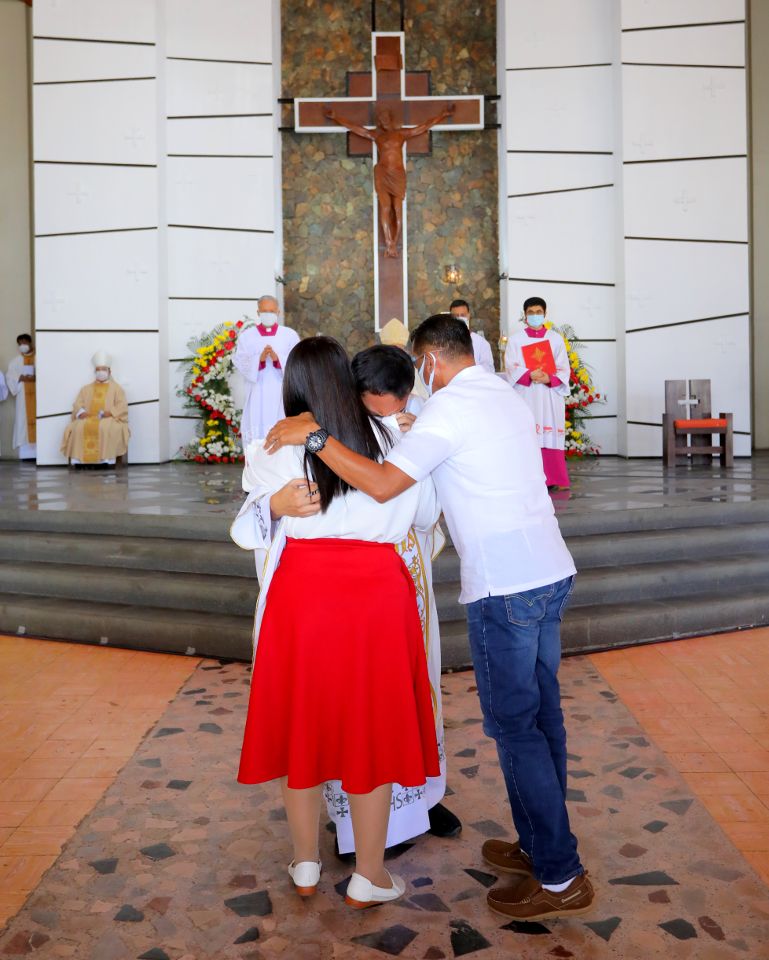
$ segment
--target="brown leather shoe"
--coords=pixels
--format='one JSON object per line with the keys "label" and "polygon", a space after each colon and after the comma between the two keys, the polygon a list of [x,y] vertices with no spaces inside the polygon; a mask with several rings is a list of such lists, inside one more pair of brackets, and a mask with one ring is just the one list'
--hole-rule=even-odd
{"label": "brown leather shoe", "polygon": [[594,890],[585,873],[574,878],[565,890],[555,893],[544,889],[538,880],[532,876],[509,888],[495,888],[488,892],[487,899],[488,906],[495,912],[509,919],[526,922],[580,916],[591,911],[594,899]]}
{"label": "brown leather shoe", "polygon": [[482,856],[486,863],[492,866],[501,873],[511,874],[528,877],[532,875],[532,863],[526,854],[522,851],[518,842],[512,843],[496,839],[490,839],[484,842],[482,849]]}

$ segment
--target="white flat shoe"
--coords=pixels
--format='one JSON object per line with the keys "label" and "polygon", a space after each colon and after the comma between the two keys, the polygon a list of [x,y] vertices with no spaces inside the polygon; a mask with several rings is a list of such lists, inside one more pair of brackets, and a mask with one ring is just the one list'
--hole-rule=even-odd
{"label": "white flat shoe", "polygon": [[376,886],[363,876],[357,873],[353,873],[348,886],[345,899],[346,903],[356,909],[362,909],[382,903],[391,902],[403,896],[406,886],[404,880],[397,875],[393,875],[388,873],[392,881],[392,888],[384,888]]}
{"label": "white flat shoe", "polygon": [[322,866],[320,861],[304,861],[297,863],[292,862],[288,867],[288,873],[295,886],[297,893],[303,897],[309,897],[315,894],[320,877]]}

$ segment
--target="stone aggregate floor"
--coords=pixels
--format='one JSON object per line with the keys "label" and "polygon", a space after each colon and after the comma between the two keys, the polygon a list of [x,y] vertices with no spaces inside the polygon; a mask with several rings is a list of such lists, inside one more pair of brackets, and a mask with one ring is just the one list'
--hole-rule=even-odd
{"label": "stone aggregate floor", "polygon": [[[611,655],[571,658],[562,667],[563,698],[570,739],[570,810],[584,860],[599,894],[590,917],[540,924],[509,924],[486,909],[485,892],[498,879],[479,857],[484,838],[510,836],[510,819],[494,748],[483,735],[472,673],[444,676],[450,795],[445,802],[465,823],[462,836],[449,841],[426,836],[398,851],[391,866],[407,879],[407,898],[396,904],[358,913],[345,908],[341,895],[350,870],[333,859],[331,834],[322,830],[323,877],[318,895],[307,903],[293,894],[284,868],[290,857],[285,817],[276,785],[242,786],[235,779],[249,680],[244,664],[178,659],[175,697],[161,683],[165,658],[139,653],[148,692],[132,731],[152,725],[146,737],[120,757],[126,763],[109,784],[90,791],[67,829],[37,839],[62,853],[28,885],[23,904],[0,936],[0,956],[73,957],[83,960],[208,960],[213,958],[338,960],[392,956],[424,960],[477,955],[486,958],[676,958],[761,960],[769,955],[769,880],[760,857],[751,862],[731,842],[677,760],[685,748],[665,738],[694,720],[707,717],[712,734],[723,720],[748,716],[746,737],[734,751],[753,756],[728,769],[760,766],[769,750],[764,740],[769,713],[759,691],[769,680],[761,655],[769,630],[715,637],[719,652],[690,640]],[[6,656],[50,657],[55,650],[82,650],[77,672],[67,663],[69,682],[83,694],[89,686],[89,659],[102,680],[77,720],[69,717],[45,734],[42,761],[70,760],[88,739],[112,744],[122,739],[124,652],[9,638],[0,640],[0,670]],[[22,730],[39,723],[36,714],[67,699],[49,685],[35,699],[4,703],[0,731],[4,750],[15,744],[19,768],[41,747],[26,743]],[[758,852],[769,849],[769,812],[760,781],[742,781],[754,800],[744,812]],[[0,829],[0,881],[6,889],[16,881],[6,867],[25,836],[23,824]],[[41,765],[21,780],[42,782],[35,795],[41,804],[66,779],[67,769]],[[727,682],[739,667],[734,683],[746,690],[750,670],[758,677],[742,700],[742,713]],[[14,760],[7,757],[0,793],[14,780]],[[711,739],[711,753],[726,758],[728,750]],[[151,699],[163,708],[148,716]]]}
{"label": "stone aggregate floor", "polygon": [[[132,465],[109,471],[77,471],[59,467],[38,467],[4,460],[0,464],[0,510],[62,510],[200,516],[234,515],[242,501],[240,465],[202,465],[182,462],[148,465]],[[769,500],[769,454],[759,453],[750,458],[736,459],[734,467],[727,469],[717,465],[665,468],[660,460],[601,457],[569,462],[572,488],[552,495],[558,515],[581,515],[598,510],[656,509],[687,504],[747,502],[753,500]]]}

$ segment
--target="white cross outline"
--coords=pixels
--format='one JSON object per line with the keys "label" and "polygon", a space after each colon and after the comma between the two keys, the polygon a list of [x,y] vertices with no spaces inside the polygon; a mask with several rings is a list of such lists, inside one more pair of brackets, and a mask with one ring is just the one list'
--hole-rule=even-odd
{"label": "white cross outline", "polygon": [[717,99],[717,91],[726,90],[726,84],[722,82],[716,83],[715,77],[711,74],[707,82],[703,84],[702,89],[710,94],[710,99]]}
{"label": "white cross outline", "polygon": [[654,140],[647,138],[644,134],[640,134],[638,139],[631,142],[632,146],[637,148],[640,155],[646,156],[648,147],[654,146]]}
{"label": "white cross outline", "polygon": [[142,275],[148,275],[149,272],[147,268],[142,266],[134,265],[126,268],[126,273],[133,276],[132,277],[136,284],[140,284]]}
{"label": "white cross outline", "polygon": [[728,348],[732,348],[736,347],[736,342],[733,340],[727,340],[723,334],[721,337],[713,341],[713,346],[719,349],[722,355],[727,353]]}
{"label": "white cross outline", "polygon": [[690,392],[688,381],[687,382],[686,397],[677,401],[678,405],[686,406],[686,419],[691,419],[691,408],[697,405],[700,401],[698,397],[689,396]]}
{"label": "white cross outline", "polygon": [[690,197],[685,189],[683,189],[677,198],[674,198],[673,203],[681,207],[684,214],[688,214],[688,207],[697,202],[696,197]]}
{"label": "white cross outline", "polygon": [[85,188],[80,182],[76,182],[74,190],[68,191],[68,196],[74,197],[76,205],[81,205],[84,199],[90,196],[89,192]]}
{"label": "white cross outline", "polygon": [[209,261],[210,265],[217,269],[220,274],[223,272],[224,268],[228,266],[232,266],[232,260],[225,260],[213,259]]}
{"label": "white cross outline", "polygon": [[132,126],[129,133],[124,135],[124,140],[130,142],[133,149],[137,149],[137,143],[146,139],[146,137],[142,131],[134,126]]}
{"label": "white cross outline", "polygon": [[44,305],[51,305],[53,312],[57,313],[60,305],[67,303],[66,299],[60,296],[57,291],[54,291],[42,301]]}

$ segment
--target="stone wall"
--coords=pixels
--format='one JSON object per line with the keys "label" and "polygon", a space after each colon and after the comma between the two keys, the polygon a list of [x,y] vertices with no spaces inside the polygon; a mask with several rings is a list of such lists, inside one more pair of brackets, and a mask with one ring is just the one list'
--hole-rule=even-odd
{"label": "stone wall", "polygon": [[[347,159],[345,135],[283,133],[284,272],[286,320],[304,336],[323,331],[339,338],[351,353],[375,341],[373,313],[372,186],[371,159]],[[499,328],[497,188],[497,134],[495,130],[432,134],[432,155],[408,159],[409,326],[442,309],[457,295],[469,301],[495,351]],[[496,94],[496,3],[486,0],[471,5],[447,4],[442,0],[405,0],[406,66],[409,70],[430,70],[433,94]],[[306,0],[282,0],[283,96],[344,96],[347,70],[369,70],[372,15],[371,0],[350,0],[343,5]],[[397,30],[397,4],[378,2],[377,29]],[[443,281],[444,266],[456,262],[464,278],[456,289]],[[495,104],[487,104],[487,119],[496,122]],[[284,109],[283,126],[291,125],[292,112]]]}

